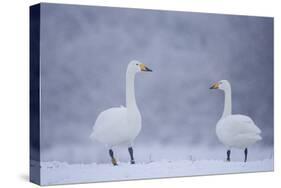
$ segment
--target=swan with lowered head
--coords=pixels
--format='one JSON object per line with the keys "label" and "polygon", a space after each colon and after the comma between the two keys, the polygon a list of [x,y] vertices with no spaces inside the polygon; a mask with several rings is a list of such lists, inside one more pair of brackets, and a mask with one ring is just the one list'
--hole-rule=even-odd
{"label": "swan with lowered head", "polygon": [[230,161],[231,148],[235,148],[244,149],[244,162],[247,162],[248,147],[253,144],[262,139],[260,135],[261,131],[255,124],[253,120],[249,117],[244,115],[236,114],[232,114],[231,88],[230,83],[226,80],[222,80],[210,86],[210,89],[219,89],[224,91],[225,97],[224,109],[223,114],[216,126],[216,133],[218,138],[227,148],[227,161]]}
{"label": "swan with lowered head", "polygon": [[100,113],[97,118],[94,126],[93,131],[90,137],[106,145],[109,149],[109,153],[113,165],[118,165],[114,155],[112,147],[122,144],[127,144],[129,153],[130,154],[131,164],[134,164],[135,162],[133,154],[133,142],[139,133],[141,129],[141,121],[142,121],[140,112],[136,103],[134,82],[136,73],[141,72],[152,72],[146,65],[138,61],[134,60],[129,63],[127,67],[126,78],[126,107],[116,107],[108,109]]}

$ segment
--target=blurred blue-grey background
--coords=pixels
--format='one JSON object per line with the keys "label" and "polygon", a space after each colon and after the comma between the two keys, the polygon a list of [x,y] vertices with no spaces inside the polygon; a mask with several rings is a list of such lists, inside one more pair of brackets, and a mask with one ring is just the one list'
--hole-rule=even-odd
{"label": "blurred blue-grey background", "polygon": [[[76,163],[101,162],[108,161],[107,150],[97,143],[93,143],[89,138],[95,121],[100,112],[114,106],[125,105],[125,74],[127,65],[130,60],[136,59],[146,64],[154,72],[145,74],[138,74],[136,80],[136,97],[143,121],[143,128],[135,143],[136,158],[142,160],[149,160],[162,152],[162,158],[168,158],[176,151],[181,151],[182,156],[193,155],[192,150],[200,156],[208,158],[204,148],[212,150],[219,147],[220,159],[224,154],[224,148],[218,141],[215,134],[215,126],[223,111],[224,97],[222,92],[209,90],[210,84],[223,79],[229,80],[232,85],[233,103],[233,113],[240,113],[250,116],[261,129],[263,140],[257,144],[256,151],[273,147],[273,18],[193,13],[116,8],[47,4],[42,4],[41,18],[41,138],[42,160],[56,160]],[[119,152],[120,158],[128,159],[126,150]],[[166,155],[164,151],[169,151],[170,155]]]}

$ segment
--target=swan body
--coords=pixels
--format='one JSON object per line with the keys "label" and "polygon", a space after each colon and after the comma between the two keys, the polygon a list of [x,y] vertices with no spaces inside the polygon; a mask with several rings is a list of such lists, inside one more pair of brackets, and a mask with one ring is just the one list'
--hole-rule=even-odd
{"label": "swan body", "polygon": [[134,139],[136,138],[141,130],[142,120],[138,107],[136,103],[134,82],[136,73],[141,72],[151,72],[151,70],[141,63],[133,59],[128,65],[126,73],[126,107],[122,106],[118,107],[110,108],[100,113],[97,118],[94,125],[92,134],[91,134],[90,138],[99,142],[105,145],[110,148],[109,153],[112,160],[113,165],[117,165],[116,159],[114,157],[112,147],[122,144],[127,144],[131,159],[131,163],[134,164],[133,151],[132,147]]}
{"label": "swan body", "polygon": [[247,116],[238,114],[236,115],[230,115],[219,120],[216,126],[216,133],[219,140],[228,148],[238,148],[243,149],[249,146],[262,139],[260,135],[261,131],[255,124],[251,118]]}
{"label": "swan body", "polygon": [[212,85],[210,89],[218,89],[223,90],[225,94],[225,98],[224,109],[222,116],[218,122],[216,126],[216,134],[220,142],[226,146],[227,150],[227,161],[230,161],[230,152],[231,148],[235,148],[244,149],[245,157],[245,163],[247,160],[247,156],[248,150],[247,148],[263,138],[260,135],[261,131],[250,117],[244,115],[236,114],[232,114],[231,87],[230,83],[226,80],[222,80]]}
{"label": "swan body", "polygon": [[100,113],[100,114],[97,119],[93,128],[92,138],[93,138],[102,143],[110,147],[122,144],[129,144],[136,138],[139,133],[141,129],[141,116],[138,110],[133,115],[133,117],[128,115],[128,109],[122,106],[121,107],[117,107],[108,109]]}

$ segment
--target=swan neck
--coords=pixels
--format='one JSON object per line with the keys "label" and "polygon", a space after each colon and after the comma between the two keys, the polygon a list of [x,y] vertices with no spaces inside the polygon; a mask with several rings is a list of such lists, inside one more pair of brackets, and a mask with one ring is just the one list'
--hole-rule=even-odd
{"label": "swan neck", "polygon": [[231,92],[231,88],[230,86],[228,87],[224,90],[225,96],[224,109],[222,117],[223,118],[232,114],[232,105]]}
{"label": "swan neck", "polygon": [[135,89],[134,85],[135,79],[135,75],[136,73],[132,71],[128,70],[127,69],[126,78],[126,105],[128,109],[133,109],[137,108],[135,96]]}

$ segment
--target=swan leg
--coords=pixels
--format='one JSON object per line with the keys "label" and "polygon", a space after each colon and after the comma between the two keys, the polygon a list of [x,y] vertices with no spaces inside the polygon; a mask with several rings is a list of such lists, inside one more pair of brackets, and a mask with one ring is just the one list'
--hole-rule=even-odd
{"label": "swan leg", "polygon": [[244,161],[245,163],[247,160],[248,150],[249,149],[245,148],[244,153],[245,156]]}
{"label": "swan leg", "polygon": [[131,162],[130,160],[131,164],[135,164],[135,162],[133,154],[133,149],[134,148],[130,147],[128,149],[130,156]]}
{"label": "swan leg", "polygon": [[118,165],[116,159],[114,158],[114,154],[112,149],[109,149],[109,154],[111,158],[112,163],[114,166]]}
{"label": "swan leg", "polygon": [[227,150],[227,161],[230,161],[230,158],[231,150]]}

